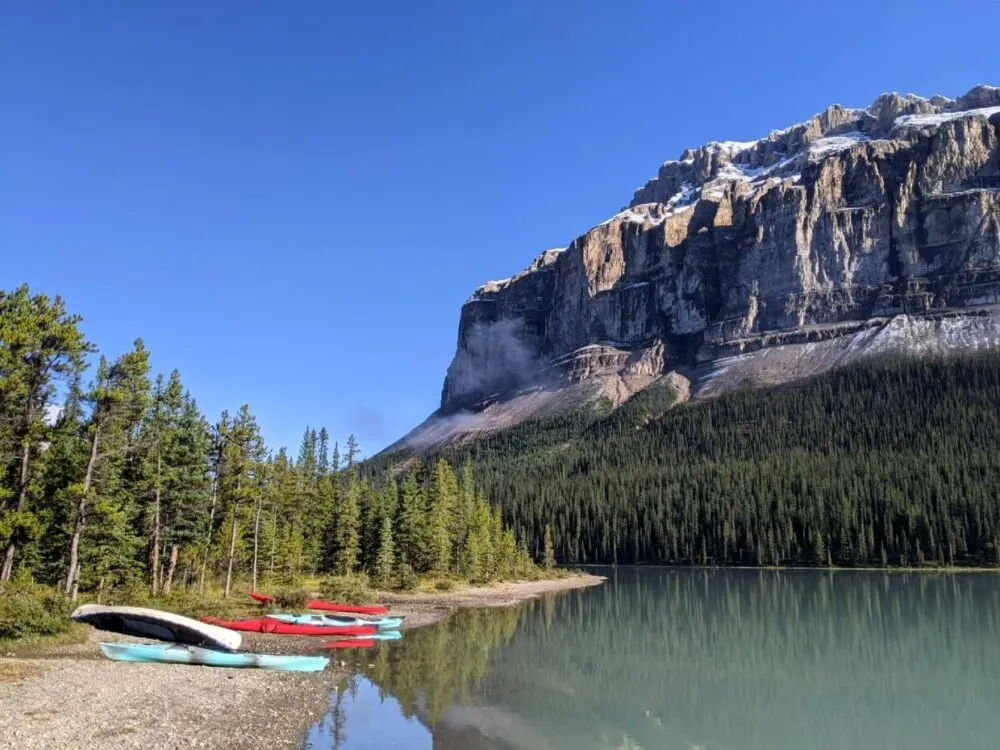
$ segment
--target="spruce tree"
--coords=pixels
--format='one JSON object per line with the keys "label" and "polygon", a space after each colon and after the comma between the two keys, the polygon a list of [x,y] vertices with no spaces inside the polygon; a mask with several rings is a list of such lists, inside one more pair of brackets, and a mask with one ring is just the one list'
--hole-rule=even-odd
{"label": "spruce tree", "polygon": [[0,571],[0,587],[11,578],[16,551],[39,526],[38,519],[29,508],[29,489],[33,480],[32,462],[36,458],[47,429],[44,419],[46,407],[53,395],[57,381],[74,378],[83,370],[83,357],[94,349],[86,342],[78,328],[80,317],[67,313],[60,296],[51,300],[44,294],[32,295],[26,284],[9,293],[0,291],[0,435],[7,445],[0,465],[12,467],[3,478],[8,489],[0,494],[0,537],[4,550]]}
{"label": "spruce tree", "polygon": [[361,491],[361,485],[360,481],[354,472],[349,472],[344,494],[339,507],[336,520],[336,540],[337,544],[336,561],[336,570],[341,575],[349,575],[355,572],[358,565],[360,542],[360,510],[359,506]]}
{"label": "spruce tree", "polygon": [[322,427],[319,432],[316,448],[316,462],[317,470],[321,477],[328,474],[330,470],[329,453],[329,435],[326,428]]}
{"label": "spruce tree", "polygon": [[377,553],[375,557],[372,569],[372,579],[374,584],[380,588],[386,588],[390,585],[395,567],[395,555],[392,531],[392,520],[388,512],[381,515],[381,526]]}
{"label": "spruce tree", "polygon": [[432,474],[428,500],[427,554],[429,568],[433,573],[446,573],[451,569],[453,516],[455,506],[457,502],[457,487],[452,470],[446,461],[442,459],[435,464]]}
{"label": "spruce tree", "polygon": [[355,437],[353,434],[348,437],[346,444],[345,464],[344,468],[349,471],[353,469],[360,451]]}
{"label": "spruce tree", "polygon": [[228,536],[228,548],[226,556],[226,573],[224,587],[224,596],[229,597],[238,548],[242,549],[244,545],[238,545],[246,530],[246,515],[248,505],[254,507],[258,494],[262,489],[255,481],[257,464],[265,458],[263,443],[255,417],[251,413],[248,405],[244,404],[233,421],[223,447],[223,459],[226,469],[220,485],[220,497],[225,504]]}
{"label": "spruce tree", "polygon": [[405,477],[400,492],[400,499],[396,522],[396,549],[399,562],[408,565],[414,572],[425,572],[426,544],[426,507],[423,493],[417,478],[417,469],[413,468]]}
{"label": "spruce tree", "polygon": [[77,505],[68,557],[65,593],[75,599],[79,585],[80,547],[88,520],[88,509],[95,508],[99,511],[94,520],[98,525],[102,520],[115,530],[110,532],[115,539],[125,532],[118,529],[127,517],[125,508],[115,507],[128,500],[120,495],[122,462],[135,449],[138,430],[150,397],[148,352],[140,339],[136,339],[133,350],[110,362],[102,358],[94,385],[87,397],[91,407],[89,439],[90,453],[82,482],[76,491]]}
{"label": "spruce tree", "polygon": [[544,532],[543,553],[543,564],[545,568],[550,570],[555,567],[556,562],[555,557],[551,526],[546,524]]}

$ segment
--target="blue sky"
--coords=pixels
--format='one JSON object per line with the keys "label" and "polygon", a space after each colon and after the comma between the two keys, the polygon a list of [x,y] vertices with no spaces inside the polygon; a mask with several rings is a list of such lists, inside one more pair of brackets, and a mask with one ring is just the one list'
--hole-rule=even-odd
{"label": "blue sky", "polygon": [[618,210],[664,160],[711,139],[748,140],[805,118],[833,102],[862,107],[883,90],[956,95],[981,82],[1000,84],[1000,3],[995,0],[868,0],[688,3],[515,0],[493,2],[114,2],[4,2],[0,28],[0,282],[63,295],[93,342],[112,354],[142,335],[159,370],[177,369],[210,417],[248,401],[271,443],[297,445],[305,424],[328,426],[335,438],[357,433],[367,454],[406,432],[435,408],[455,344],[460,306],[478,284],[519,271],[543,248],[561,246]]}

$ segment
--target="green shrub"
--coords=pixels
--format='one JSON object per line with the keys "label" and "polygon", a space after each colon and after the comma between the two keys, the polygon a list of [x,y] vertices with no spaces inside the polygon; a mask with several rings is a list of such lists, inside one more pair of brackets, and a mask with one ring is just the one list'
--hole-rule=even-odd
{"label": "green shrub", "polygon": [[444,592],[453,590],[455,586],[453,581],[448,579],[442,579],[436,581],[434,585],[435,590]]}
{"label": "green shrub", "polygon": [[150,602],[151,597],[148,587],[142,582],[136,581],[129,582],[101,592],[101,604],[119,606],[147,606]]}
{"label": "green shrub", "polygon": [[409,565],[404,563],[400,567],[397,578],[395,589],[401,591],[411,591],[416,590],[420,582],[419,577],[412,569]]}
{"label": "green shrub", "polygon": [[362,604],[374,601],[376,597],[374,591],[370,588],[366,577],[361,575],[347,575],[343,576],[329,576],[321,583],[320,590],[324,597],[341,602],[356,604]]}
{"label": "green shrub", "polygon": [[303,589],[289,588],[275,590],[274,597],[274,602],[278,607],[288,609],[302,609],[306,607],[307,602],[313,598],[309,592]]}
{"label": "green shrub", "polygon": [[15,588],[0,596],[0,639],[14,639],[42,635],[54,635],[68,631],[73,622],[68,618],[73,606],[54,590],[39,588],[29,589]]}

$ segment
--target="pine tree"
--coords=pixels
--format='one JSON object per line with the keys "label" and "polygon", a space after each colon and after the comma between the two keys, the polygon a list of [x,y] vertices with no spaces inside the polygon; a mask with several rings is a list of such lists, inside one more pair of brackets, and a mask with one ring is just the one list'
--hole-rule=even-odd
{"label": "pine tree", "polygon": [[231,519],[229,526],[229,541],[224,589],[224,596],[229,597],[237,552],[237,542],[244,531],[244,515],[247,505],[255,501],[260,488],[253,485],[255,475],[256,463],[264,459],[263,442],[255,419],[250,412],[248,405],[244,404],[231,426],[223,448],[223,459],[226,469],[220,484],[220,496],[227,505],[227,519]]}
{"label": "pine tree", "polygon": [[556,563],[553,542],[552,530],[550,525],[546,524],[544,532],[543,553],[543,564],[546,569],[550,569],[554,568]]}
{"label": "pine tree", "polygon": [[352,471],[348,477],[347,485],[337,513],[336,534],[337,549],[336,556],[336,571],[343,576],[351,574],[357,569],[360,543],[360,512],[359,505],[361,490],[361,483]]}
{"label": "pine tree", "polygon": [[317,438],[315,430],[308,427],[305,430],[300,446],[299,457],[296,465],[305,479],[311,480],[316,472],[316,458],[317,454],[316,447]]}
{"label": "pine tree", "polygon": [[356,460],[359,454],[358,442],[353,434],[348,437],[346,445],[345,469],[349,471],[354,468]]}
{"label": "pine tree", "polygon": [[51,300],[42,294],[32,296],[27,286],[23,285],[10,293],[0,292],[0,430],[0,436],[7,444],[1,464],[8,465],[8,456],[13,469],[5,478],[11,489],[0,493],[0,535],[6,548],[0,570],[0,587],[12,577],[15,552],[39,526],[29,507],[29,488],[33,480],[32,464],[46,431],[45,408],[54,393],[56,382],[67,378],[71,380],[83,370],[83,356],[94,350],[77,328],[81,317],[68,314],[60,297]]}
{"label": "pine tree", "polygon": [[210,487],[208,459],[210,442],[209,427],[192,396],[186,392],[182,398],[181,408],[175,420],[167,458],[172,471],[165,495],[167,520],[164,533],[163,547],[169,549],[169,560],[162,584],[163,593],[170,594],[178,560],[185,549],[189,575],[198,556],[199,540],[209,523],[210,501]]}
{"label": "pine tree", "polygon": [[[132,351],[121,356],[111,363],[101,358],[95,383],[87,398],[91,405],[90,453],[83,481],[76,493],[78,497],[73,532],[69,549],[65,593],[75,599],[79,583],[79,564],[80,546],[88,520],[87,516],[88,506],[102,500],[96,521],[102,519],[111,524],[119,523],[125,512],[114,507],[114,497],[120,478],[120,463],[135,447],[137,432],[149,399],[149,355],[141,340],[137,339]],[[92,498],[95,489],[100,491]]]}
{"label": "pine tree", "polygon": [[329,444],[329,435],[326,428],[322,427],[318,435],[316,463],[318,472],[320,476],[324,476],[328,474],[330,470],[328,442]]}
{"label": "pine tree", "polygon": [[474,498],[474,509],[471,516],[469,527],[460,557],[459,566],[459,572],[474,582],[489,580],[492,576],[494,554],[492,536],[492,516],[490,508],[484,498]]}
{"label": "pine tree", "polygon": [[454,515],[458,500],[458,491],[456,479],[450,465],[442,459],[436,463],[432,474],[428,510],[428,561],[431,571],[438,573],[446,573],[450,570],[453,557],[452,535],[455,526]]}
{"label": "pine tree", "polygon": [[413,468],[405,477],[400,492],[400,499],[396,522],[396,550],[399,563],[408,565],[413,571],[420,572],[425,571],[426,545],[426,507],[423,493],[417,478],[417,469]]}
{"label": "pine tree", "polygon": [[374,561],[372,572],[373,583],[380,588],[386,588],[390,585],[395,567],[395,556],[392,529],[392,521],[389,513],[383,513],[381,519],[381,527],[378,548]]}
{"label": "pine tree", "polygon": [[147,517],[148,529],[148,576],[153,596],[159,593],[162,572],[160,562],[164,509],[164,492],[167,485],[173,483],[176,468],[173,464],[173,444],[176,439],[175,433],[184,407],[183,392],[178,372],[174,371],[166,384],[162,376],[158,376],[153,388],[150,407],[146,412],[140,433],[139,448],[142,465],[140,470],[147,485],[144,492],[149,498]]}

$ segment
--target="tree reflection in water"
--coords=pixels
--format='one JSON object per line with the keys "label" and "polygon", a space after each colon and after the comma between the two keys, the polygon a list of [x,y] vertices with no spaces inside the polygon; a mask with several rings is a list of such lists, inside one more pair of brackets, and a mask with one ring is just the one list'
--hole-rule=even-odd
{"label": "tree reflection in water", "polygon": [[[1000,733],[1000,714],[993,707],[994,679],[999,670],[1000,581],[991,573],[960,575],[859,572],[620,569],[605,586],[535,601],[517,608],[462,611],[440,624],[406,633],[404,641],[357,654],[357,672],[399,703],[398,713],[417,719],[407,731],[433,734],[433,747],[443,750],[498,748],[524,750],[662,750],[777,750],[908,747],[917,750],[988,748]],[[346,719],[350,731],[352,718],[348,693]]]}

